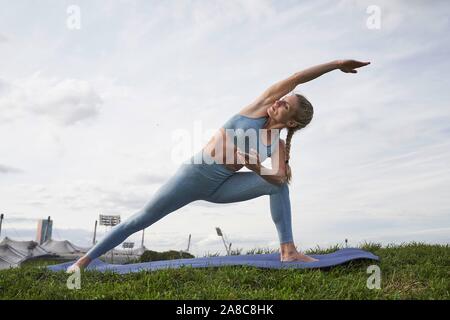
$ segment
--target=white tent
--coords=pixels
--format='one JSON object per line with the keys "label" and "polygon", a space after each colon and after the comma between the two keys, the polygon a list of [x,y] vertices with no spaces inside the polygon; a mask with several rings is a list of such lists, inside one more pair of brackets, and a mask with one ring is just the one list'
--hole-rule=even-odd
{"label": "white tent", "polygon": [[21,264],[20,263],[26,259],[26,255],[16,250],[8,244],[0,244],[0,270],[3,269],[7,269],[17,267]]}
{"label": "white tent", "polygon": [[13,267],[18,267],[23,262],[30,259],[47,256],[52,257],[58,257],[72,259],[79,257],[88,251],[88,249],[77,246],[68,241],[49,240],[41,245],[33,241],[16,241],[7,237],[5,237],[0,243],[0,269],[7,269]]}
{"label": "white tent", "polygon": [[7,245],[24,255],[26,257],[35,257],[39,256],[48,255],[49,253],[36,242],[32,241],[18,241],[5,237],[0,243],[0,245]]}
{"label": "white tent", "polygon": [[69,257],[80,256],[84,254],[88,251],[88,248],[79,247],[67,240],[57,241],[59,240],[54,240],[50,239],[43,243],[42,246],[45,250],[56,255],[64,257]]}
{"label": "white tent", "polygon": [[17,265],[18,264],[13,264],[4,259],[5,258],[0,257],[0,270],[8,269],[12,267],[16,267]]}
{"label": "white tent", "polygon": [[17,267],[23,262],[30,259],[38,257],[51,256],[51,254],[44,249],[35,242],[33,241],[18,241],[5,237],[0,243],[0,269],[5,269],[13,267]]}

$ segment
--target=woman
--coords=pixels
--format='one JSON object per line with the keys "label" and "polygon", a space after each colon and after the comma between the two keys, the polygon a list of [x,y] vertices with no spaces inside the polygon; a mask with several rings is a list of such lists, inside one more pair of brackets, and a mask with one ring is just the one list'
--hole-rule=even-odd
{"label": "woman", "polygon": [[[291,225],[291,211],[288,184],[291,178],[291,171],[289,164],[292,137],[295,132],[304,127],[313,119],[313,106],[304,96],[298,94],[286,95],[298,85],[312,80],[330,71],[338,69],[346,73],[358,73],[355,69],[371,63],[352,60],[338,60],[315,66],[296,73],[286,79],[272,85],[252,103],[244,108],[227,122],[208,143],[200,153],[191,158],[191,162],[182,164],[176,173],[163,185],[143,208],[127,220],[118,225],[74,264],[68,270],[69,272],[86,267],[91,261],[118,245],[133,233],[148,227],[168,214],[196,200],[204,200],[216,203],[227,203],[243,201],[266,195],[270,195],[270,204],[271,214],[277,230],[281,248],[280,261],[295,261],[312,262],[317,260],[298,252],[294,244]],[[287,136],[285,144],[279,137],[278,130],[287,129]],[[260,164],[267,157],[271,158],[272,168],[265,167]],[[247,167],[252,172],[238,172],[243,166]]]}

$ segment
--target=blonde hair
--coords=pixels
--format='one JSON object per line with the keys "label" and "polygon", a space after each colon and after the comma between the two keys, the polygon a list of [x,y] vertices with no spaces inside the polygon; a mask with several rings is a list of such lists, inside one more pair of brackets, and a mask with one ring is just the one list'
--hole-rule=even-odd
{"label": "blonde hair", "polygon": [[291,141],[293,136],[295,132],[307,126],[311,121],[313,117],[314,111],[312,104],[307,100],[305,96],[295,93],[299,100],[299,106],[296,114],[295,119],[298,124],[297,126],[292,128],[288,128],[288,131],[286,139],[286,171],[287,183],[290,183],[292,175],[292,172],[289,164],[291,145]]}

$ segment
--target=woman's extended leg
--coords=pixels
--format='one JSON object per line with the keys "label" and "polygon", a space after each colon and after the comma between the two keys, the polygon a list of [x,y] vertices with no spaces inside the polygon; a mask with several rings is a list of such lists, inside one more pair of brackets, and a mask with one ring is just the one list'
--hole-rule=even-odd
{"label": "woman's extended leg", "polygon": [[157,191],[149,202],[140,210],[123,222],[116,226],[100,241],[96,245],[90,249],[86,255],[92,260],[96,258],[115,247],[121,243],[132,234],[150,226],[168,214],[176,210],[193,201],[198,199],[198,197],[183,179],[177,174],[167,182]]}
{"label": "woman's extended leg", "polygon": [[132,234],[146,228],[170,213],[193,201],[203,198],[205,194],[209,194],[219,186],[226,177],[219,176],[211,174],[207,176],[198,173],[199,167],[192,165],[183,165],[155,194],[149,202],[140,210],[125,221],[116,226],[100,241],[89,250],[86,255],[79,259],[68,271],[71,272],[76,267],[85,267],[94,259],[100,256],[118,245]]}

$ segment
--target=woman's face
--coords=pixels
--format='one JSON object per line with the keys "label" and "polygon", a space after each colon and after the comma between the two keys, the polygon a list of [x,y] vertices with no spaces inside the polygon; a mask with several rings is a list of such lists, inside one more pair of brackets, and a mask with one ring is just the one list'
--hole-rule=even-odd
{"label": "woman's face", "polygon": [[281,123],[289,127],[295,126],[296,122],[295,117],[298,110],[299,103],[298,99],[300,99],[295,95],[287,95],[281,99],[274,102],[274,104],[266,111],[271,119],[276,121],[277,123]]}

